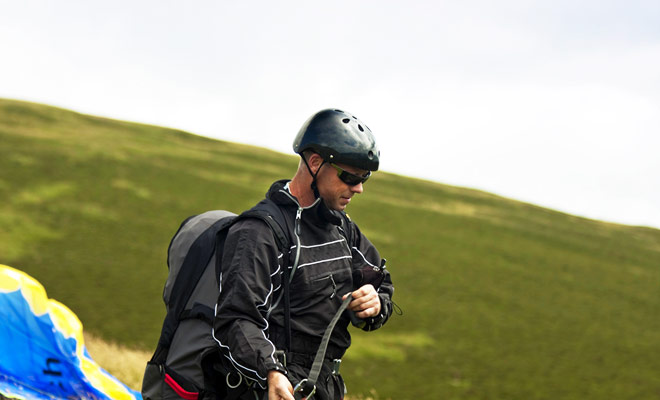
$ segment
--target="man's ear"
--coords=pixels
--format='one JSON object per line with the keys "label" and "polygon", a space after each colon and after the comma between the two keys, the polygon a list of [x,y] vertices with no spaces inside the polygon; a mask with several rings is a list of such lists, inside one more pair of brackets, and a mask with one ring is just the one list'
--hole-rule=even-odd
{"label": "man's ear", "polygon": [[310,167],[314,174],[316,174],[323,163],[323,159],[320,155],[316,153],[312,153],[307,160]]}

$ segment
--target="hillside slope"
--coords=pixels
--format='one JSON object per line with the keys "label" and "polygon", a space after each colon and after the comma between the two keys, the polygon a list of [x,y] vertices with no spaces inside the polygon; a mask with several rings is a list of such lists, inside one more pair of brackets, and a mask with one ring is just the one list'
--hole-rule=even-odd
{"label": "hillside slope", "polygon": [[[660,290],[660,230],[619,225],[580,218],[482,192],[379,172],[366,184],[365,191],[347,211],[385,255],[396,285],[395,300],[404,311],[382,330],[368,334],[354,333],[354,344],[342,369],[352,393],[367,393],[373,386],[382,399],[657,399],[660,395]],[[115,342],[150,349],[155,345],[164,313],[161,295],[166,273],[166,252],[169,240],[185,217],[211,209],[245,210],[259,200],[273,180],[292,176],[298,158],[262,149],[204,138],[180,131],[89,116],[37,104],[0,99],[0,245],[0,262],[28,272],[46,287],[50,296],[71,307],[91,333]]]}

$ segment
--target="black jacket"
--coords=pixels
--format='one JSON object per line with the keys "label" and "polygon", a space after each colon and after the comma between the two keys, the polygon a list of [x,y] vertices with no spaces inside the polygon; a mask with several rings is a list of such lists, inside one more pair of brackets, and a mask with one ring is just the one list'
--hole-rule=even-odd
{"label": "black jacket", "polygon": [[[388,270],[379,268],[382,261],[377,250],[351,221],[343,213],[329,210],[320,199],[311,206],[303,209],[285,187],[287,181],[277,181],[272,186],[266,195],[284,211],[292,244],[287,255],[279,251],[272,231],[264,221],[257,219],[245,219],[238,222],[230,229],[225,244],[222,260],[221,286],[214,322],[214,335],[224,354],[241,373],[265,388],[268,370],[287,371],[274,355],[275,349],[284,349],[283,323],[284,313],[282,294],[283,268],[285,263],[290,270],[296,258],[297,248],[294,228],[296,216],[300,211],[300,254],[290,287],[290,317],[293,351],[308,353],[313,356],[325,330],[341,303],[341,296],[357,288],[354,271],[365,267],[384,273],[383,282],[378,289],[381,305],[381,315],[368,320],[364,330],[378,329],[388,319],[392,312],[391,299],[393,288]],[[339,359],[350,345],[349,318],[345,314],[336,325],[331,338],[328,355]],[[342,219],[349,232],[342,233]]]}

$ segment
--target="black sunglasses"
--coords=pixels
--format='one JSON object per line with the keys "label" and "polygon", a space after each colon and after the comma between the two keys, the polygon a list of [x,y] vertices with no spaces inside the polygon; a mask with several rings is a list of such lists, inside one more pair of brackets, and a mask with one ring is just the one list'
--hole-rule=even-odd
{"label": "black sunglasses", "polygon": [[369,171],[363,176],[353,174],[344,170],[333,163],[328,163],[337,170],[337,174],[340,180],[346,184],[350,186],[354,186],[367,181],[371,174],[371,171]]}

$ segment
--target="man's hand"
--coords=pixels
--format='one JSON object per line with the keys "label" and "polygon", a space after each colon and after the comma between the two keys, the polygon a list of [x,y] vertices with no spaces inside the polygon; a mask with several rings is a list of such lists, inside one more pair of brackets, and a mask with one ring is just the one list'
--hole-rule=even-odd
{"label": "man's hand", "polygon": [[293,392],[293,388],[287,377],[279,371],[271,370],[268,374],[268,400],[294,400]]}
{"label": "man's hand", "polygon": [[356,316],[362,319],[379,315],[381,308],[381,304],[380,299],[373,285],[367,284],[357,290],[343,296],[343,299],[352,294],[353,300],[349,303],[348,308],[356,313]]}

